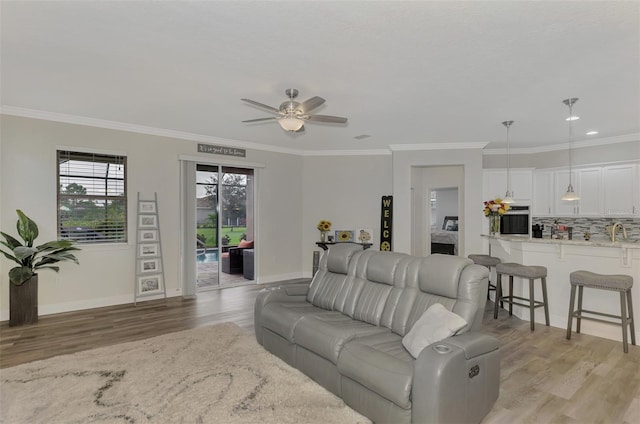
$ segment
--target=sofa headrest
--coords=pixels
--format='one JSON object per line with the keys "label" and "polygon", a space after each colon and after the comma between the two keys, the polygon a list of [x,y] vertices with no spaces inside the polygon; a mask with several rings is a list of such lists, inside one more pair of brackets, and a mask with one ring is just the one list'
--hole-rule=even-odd
{"label": "sofa headrest", "polygon": [[348,266],[352,256],[356,253],[362,251],[362,246],[358,244],[346,243],[341,244],[335,244],[330,247],[327,253],[327,270],[330,272],[347,275],[348,271]]}
{"label": "sofa headrest", "polygon": [[433,254],[420,260],[418,275],[418,283],[419,289],[423,292],[451,298],[458,298],[458,286],[461,273],[465,267],[473,263],[471,260],[457,256],[436,254]]}
{"label": "sofa headrest", "polygon": [[397,279],[403,278],[406,271],[406,263],[410,257],[406,254],[402,253],[372,251],[368,250],[363,253],[359,259],[356,272],[357,276],[369,281],[379,283],[390,285],[394,285]]}

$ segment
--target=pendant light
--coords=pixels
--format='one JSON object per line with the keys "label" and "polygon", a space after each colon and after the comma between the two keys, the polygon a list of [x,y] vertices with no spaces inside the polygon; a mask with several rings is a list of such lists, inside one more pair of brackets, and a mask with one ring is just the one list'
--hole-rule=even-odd
{"label": "pendant light", "polygon": [[511,182],[510,159],[510,146],[509,131],[510,127],[515,121],[505,121],[501,123],[506,127],[507,133],[507,188],[505,196],[502,202],[508,204],[514,203],[513,195],[513,191],[511,189]]}
{"label": "pendant light", "polygon": [[575,192],[572,183],[572,131],[573,121],[579,118],[573,116],[572,112],[572,108],[574,104],[578,101],[578,98],[563,99],[563,103],[569,107],[569,118],[567,119],[569,123],[569,184],[566,192],[561,198],[561,200],[568,201],[575,201],[580,199],[579,195]]}

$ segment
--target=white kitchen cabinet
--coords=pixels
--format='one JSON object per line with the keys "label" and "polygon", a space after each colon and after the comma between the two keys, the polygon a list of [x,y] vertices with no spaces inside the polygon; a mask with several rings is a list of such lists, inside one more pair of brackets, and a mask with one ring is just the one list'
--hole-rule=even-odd
{"label": "white kitchen cabinet", "polygon": [[[620,165],[594,166],[586,168],[573,168],[572,173],[572,184],[580,199],[576,201],[564,201],[560,198],[565,194],[569,184],[569,170],[520,170],[512,171],[512,188],[516,204],[531,205],[531,215],[539,217],[547,216],[568,217],[599,217],[603,216],[620,217],[640,217],[640,163],[629,163]],[[503,196],[506,189],[506,170],[492,170],[484,171],[484,200]]]}
{"label": "white kitchen cabinet", "polygon": [[603,194],[604,216],[631,216],[636,217],[640,216],[640,209],[639,204],[640,194],[638,169],[638,165],[634,164],[626,164],[622,165],[603,166]]}
{"label": "white kitchen cabinet", "polygon": [[581,198],[577,202],[577,216],[603,216],[602,185],[602,167],[578,169],[576,172],[577,178],[578,194]]}
{"label": "white kitchen cabinet", "polygon": [[[483,171],[483,195],[485,200],[494,199],[497,197],[504,198],[507,190],[507,173],[506,169],[492,169]],[[511,169],[511,188],[513,192],[513,196],[516,203],[530,204],[532,195],[532,170],[515,170]]]}
{"label": "white kitchen cabinet", "polygon": [[554,212],[554,171],[533,171],[533,190],[532,207],[531,212],[533,216],[552,216]]}
{"label": "white kitchen cabinet", "polygon": [[574,190],[581,199],[574,201],[565,201],[560,198],[566,193],[569,183],[569,171],[565,170],[555,171],[555,191],[554,195],[555,207],[555,215],[562,216],[602,216],[603,212],[602,197],[602,167],[592,167],[573,170],[571,179]]}

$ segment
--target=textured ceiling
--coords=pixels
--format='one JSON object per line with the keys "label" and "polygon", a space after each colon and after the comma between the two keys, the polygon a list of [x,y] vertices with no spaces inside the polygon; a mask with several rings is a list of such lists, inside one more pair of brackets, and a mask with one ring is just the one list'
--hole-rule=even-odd
{"label": "textured ceiling", "polygon": [[[260,144],[271,148],[303,151],[381,149],[389,146],[434,143],[488,143],[487,149],[504,149],[506,137],[501,120],[515,120],[510,137],[514,149],[541,149],[566,144],[568,137],[566,97],[580,97],[573,112],[581,117],[575,124],[575,143],[587,140],[640,140],[640,2],[557,1],[391,2],[318,1],[272,2],[232,1],[219,2],[1,1],[1,99],[4,113],[16,114],[53,113],[196,135]],[[347,125],[307,123],[304,134],[285,133],[275,122],[244,124],[241,120],[271,116],[239,100],[248,98],[277,107],[285,98],[285,88],[298,88],[301,100],[317,95],[328,100],[316,113],[349,117]],[[590,138],[584,133],[592,128],[601,132]],[[353,138],[365,134],[372,136],[361,140]]]}

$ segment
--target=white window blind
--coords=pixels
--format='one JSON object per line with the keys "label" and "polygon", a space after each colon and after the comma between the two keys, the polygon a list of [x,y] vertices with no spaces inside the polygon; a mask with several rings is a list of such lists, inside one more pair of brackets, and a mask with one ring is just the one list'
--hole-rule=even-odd
{"label": "white window blind", "polygon": [[60,238],[86,243],[118,243],[127,241],[127,222],[126,157],[110,155],[59,150],[57,154],[58,164],[58,234]]}

